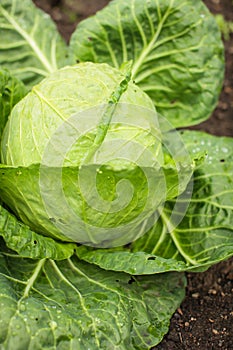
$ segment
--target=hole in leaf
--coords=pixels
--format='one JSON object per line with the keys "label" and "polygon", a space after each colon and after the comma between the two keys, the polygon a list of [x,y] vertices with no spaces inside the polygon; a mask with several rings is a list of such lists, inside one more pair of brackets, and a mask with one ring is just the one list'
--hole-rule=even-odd
{"label": "hole in leaf", "polygon": [[63,334],[65,335],[60,335],[57,339],[57,346],[59,343],[70,342],[71,338],[71,337],[72,336],[68,335]]}
{"label": "hole in leaf", "polygon": [[33,243],[36,245],[37,243],[37,241],[35,239]]}
{"label": "hole in leaf", "polygon": [[6,94],[7,93],[8,94],[12,92],[10,88],[9,87],[5,87],[4,93]]}
{"label": "hole in leaf", "polygon": [[128,284],[130,284],[130,285],[135,282],[135,280],[131,275],[130,281],[129,279]]}

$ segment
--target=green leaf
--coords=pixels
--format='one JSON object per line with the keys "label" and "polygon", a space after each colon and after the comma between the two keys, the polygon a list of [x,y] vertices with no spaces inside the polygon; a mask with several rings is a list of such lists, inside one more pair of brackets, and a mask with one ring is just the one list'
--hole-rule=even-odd
{"label": "green leaf", "polygon": [[30,87],[34,85],[43,78],[60,67],[65,65],[67,48],[59,34],[54,23],[49,16],[37,8],[35,6],[31,0],[2,0],[0,4],[0,28],[1,32],[0,55],[0,66],[9,70],[14,75]]}
{"label": "green leaf", "polygon": [[2,236],[8,248],[9,248],[15,251],[23,257],[26,257],[34,259],[43,258],[50,258],[56,260],[61,260],[66,259],[73,255],[76,245],[69,243],[61,243],[57,242],[51,238],[45,237],[30,230],[29,227],[20,222],[16,217],[8,212],[4,207],[0,206],[0,236]]}
{"label": "green leaf", "polygon": [[[104,128],[104,121],[100,122],[104,113],[103,108],[111,104],[121,96],[119,108],[114,115],[113,127],[117,133],[112,135],[115,140],[119,129],[116,125],[123,114],[124,118],[120,121],[132,134],[127,137],[127,132],[122,131],[124,138],[137,139],[138,127],[141,131],[140,138],[141,143],[149,142],[153,146],[155,142],[152,136],[156,137],[159,143],[159,134],[157,116],[152,101],[140,88],[129,82],[128,88],[124,93],[124,86],[120,86],[126,77],[119,71],[106,64],[94,64],[89,62],[63,68],[50,75],[39,84],[32,89],[24,99],[17,104],[10,117],[5,133],[4,142],[1,148],[3,163],[22,166],[39,163],[45,158],[45,152],[51,144],[57,142],[60,147],[59,152],[66,152],[64,165],[79,165],[93,142],[93,138],[96,134],[98,125],[99,135],[102,127],[105,131],[109,128]],[[59,140],[63,134],[64,145]],[[70,143],[75,144],[70,150]],[[154,130],[153,136],[149,131]],[[48,163],[54,162],[54,158]],[[138,116],[135,121],[136,112]]]}
{"label": "green leaf", "polygon": [[26,88],[22,82],[13,76],[6,70],[0,69],[0,143],[1,141],[1,136],[9,115],[14,105],[19,101],[25,96],[27,91]]}
{"label": "green leaf", "polygon": [[[0,177],[1,199],[26,224],[36,231],[53,238],[68,242],[72,241],[89,244],[105,246],[119,240],[125,231],[127,232],[127,244],[129,235],[135,236],[134,227],[143,227],[142,219],[144,214],[146,218],[153,212],[148,195],[148,179],[140,168],[132,169],[121,169],[118,172],[97,164],[87,166],[83,166],[81,170],[77,167],[66,167],[62,168],[46,167],[42,168],[38,165],[27,167],[13,167],[1,166]],[[119,200],[116,204],[117,210],[114,210],[116,186],[123,179],[131,182],[134,189],[133,196],[128,198],[125,205],[123,195],[128,188],[122,189]],[[101,211],[101,204],[107,208]],[[159,191],[160,182],[156,183]],[[151,179],[154,174],[151,170]],[[161,175],[161,184],[164,179]],[[96,197],[92,197],[96,191]],[[142,218],[138,217],[141,212]]]}
{"label": "green leaf", "polygon": [[114,349],[118,350],[149,349],[159,343],[164,335],[168,330],[170,317],[181,302],[185,293],[185,281],[182,274],[167,274],[156,276],[133,277],[127,274],[105,271],[95,266],[83,262],[74,257],[70,259],[59,262],[44,259],[37,261],[29,259],[23,259],[3,251],[0,257],[0,324],[0,347],[5,349],[26,350],[79,349],[100,350]]}
{"label": "green leaf", "polygon": [[187,265],[187,269],[201,269],[228,258],[233,255],[233,229],[232,225],[233,219],[233,138],[211,136],[201,132],[187,131],[182,132],[183,139],[190,153],[197,154],[201,151],[207,151],[207,156],[205,161],[194,174],[194,186],[191,200],[182,197],[177,200],[178,206],[174,218],[181,217],[185,213],[181,211],[184,206],[188,205],[188,209],[183,219],[177,227],[170,219],[174,207],[175,201],[168,202],[162,214],[160,219],[150,232],[132,244],[132,251],[142,251],[168,259],[175,259],[179,261],[184,261]]}
{"label": "green leaf", "polygon": [[[177,193],[178,182],[177,177],[177,170],[172,167],[168,169],[143,167],[116,168],[99,164],[92,164],[80,167],[66,167],[60,168],[44,166],[38,164],[28,167],[13,167],[4,165],[0,165],[0,179],[1,199],[20,219],[34,231],[65,242],[75,242],[100,247],[113,247],[128,244],[148,230],[154,223],[154,209],[161,205],[166,196],[165,180],[174,180],[175,184],[170,181],[172,190]],[[190,169],[183,169],[190,174],[185,173],[185,186],[191,175]],[[126,185],[119,185],[123,181],[127,181]],[[168,172],[166,179],[163,176]]]}
{"label": "green leaf", "polygon": [[70,46],[74,61],[82,61],[105,62],[117,67],[129,60],[133,60],[132,75],[134,80],[152,99],[158,112],[166,117],[174,127],[188,126],[207,119],[217,103],[219,93],[223,79],[224,65],[223,46],[220,33],[214,18],[200,0],[132,0],[128,1],[120,0],[115,0],[94,16],[81,22],[72,36]]}
{"label": "green leaf", "polygon": [[175,259],[167,259],[144,252],[140,251],[136,252],[132,252],[128,249],[123,247],[115,249],[95,249],[90,247],[80,246],[76,248],[76,253],[79,258],[89,263],[97,265],[102,268],[106,270],[116,271],[120,271],[128,273],[135,275],[146,275],[165,272],[172,271],[184,271],[187,269],[187,265],[182,261],[178,261]]}

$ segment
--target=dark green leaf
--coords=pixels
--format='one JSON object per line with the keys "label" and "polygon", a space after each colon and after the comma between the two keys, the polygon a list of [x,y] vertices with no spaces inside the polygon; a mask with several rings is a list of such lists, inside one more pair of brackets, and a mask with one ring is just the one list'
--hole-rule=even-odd
{"label": "dark green leaf", "polygon": [[132,252],[128,249],[121,248],[113,249],[96,249],[88,247],[83,246],[79,246],[76,250],[77,256],[81,259],[92,264],[95,264],[102,268],[106,270],[121,271],[135,275],[143,275],[152,274],[171,271],[185,271],[187,267],[183,261],[178,261],[175,259],[168,259],[141,251],[136,252]]}
{"label": "dark green leaf", "polygon": [[50,73],[54,71],[59,67],[64,66],[66,61],[66,46],[59,34],[54,23],[47,14],[36,8],[31,0],[2,0],[0,4],[0,28],[1,32],[0,55],[0,66],[7,69],[18,78],[22,80],[27,86],[32,86]]}
{"label": "dark green leaf", "polygon": [[67,243],[69,244],[61,243],[57,242],[51,238],[45,237],[30,230],[29,227],[21,223],[15,216],[11,214],[4,208],[0,205],[0,236],[2,236],[7,246],[11,249],[15,251],[23,257],[27,257],[35,259],[42,258],[51,258],[55,260],[62,260],[68,258],[74,254],[75,244]]}
{"label": "dark green leaf", "polygon": [[0,143],[1,141],[1,136],[9,115],[14,105],[19,101],[25,96],[27,91],[23,83],[19,80],[10,74],[8,71],[0,69]]}
{"label": "dark green leaf", "polygon": [[206,119],[214,108],[218,99],[218,95],[222,84],[224,67],[223,46],[219,30],[214,18],[200,0],[132,0],[128,1],[122,0],[111,1],[108,6],[94,16],[84,21],[79,24],[71,39],[71,47],[74,60],[100,62],[105,62],[119,68],[122,63],[131,60],[133,61],[132,74],[135,81],[152,99],[159,113],[163,115],[176,127],[191,125]]}
{"label": "dark green leaf", "polygon": [[156,226],[146,235],[133,243],[132,247],[133,251],[144,251],[151,254],[165,258],[172,258],[180,261],[184,261],[191,269],[207,267],[222,260],[226,259],[233,255],[233,148],[233,139],[224,137],[216,137],[201,132],[185,131],[183,134],[183,139],[189,152],[193,154],[197,154],[201,151],[207,151],[207,156],[205,161],[196,171],[194,177],[194,186],[191,200],[181,197],[177,202],[181,206],[176,208],[177,212],[173,218],[182,217],[182,207],[188,205],[188,210],[180,224],[177,227],[170,219],[175,202],[171,200],[165,208]]}
{"label": "dark green leaf", "polygon": [[182,274],[166,274],[158,276],[131,277],[130,275],[102,270],[95,266],[80,261],[76,258],[69,259],[62,262],[56,262],[44,259],[36,261],[7,254],[3,252],[0,258],[0,324],[0,347],[6,349],[23,350],[55,350],[59,349],[82,350],[106,350],[113,349],[118,350],[149,349],[159,343],[164,335],[168,330],[170,317],[183,299],[185,290],[185,282]]}

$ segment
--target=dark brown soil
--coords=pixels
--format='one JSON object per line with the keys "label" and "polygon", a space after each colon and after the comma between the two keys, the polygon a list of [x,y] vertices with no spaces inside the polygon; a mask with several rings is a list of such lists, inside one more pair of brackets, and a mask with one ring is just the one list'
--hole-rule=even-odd
{"label": "dark brown soil", "polygon": [[155,349],[164,350],[233,350],[233,258],[225,262],[220,263],[212,267],[206,273],[191,274],[187,274],[188,280],[187,292],[186,297],[181,306],[173,316],[171,321],[170,330],[163,340]]}
{"label": "dark brown soil", "polygon": [[[173,316],[169,332],[161,343],[155,348],[159,350],[233,350],[233,258],[227,261],[217,264],[204,273],[187,274],[188,282],[186,297],[181,306]],[[42,8],[50,14],[57,24],[59,30],[67,42],[76,25],[79,21],[92,14],[106,5],[110,1],[106,0],[34,0],[37,5]],[[216,135],[233,136],[233,34],[229,40],[225,42],[226,62],[226,71],[224,84],[217,108],[209,120],[191,129],[200,129]],[[233,0],[204,0],[206,4],[213,13],[220,13],[224,15],[225,19],[233,21]]]}

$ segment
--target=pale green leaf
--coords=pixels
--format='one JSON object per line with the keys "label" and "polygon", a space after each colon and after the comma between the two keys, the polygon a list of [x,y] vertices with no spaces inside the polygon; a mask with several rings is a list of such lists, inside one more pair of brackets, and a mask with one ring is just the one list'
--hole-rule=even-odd
{"label": "pale green leaf", "polygon": [[[119,103],[119,109],[114,113],[115,117],[113,122],[118,123],[121,115],[129,117],[135,131],[130,138],[137,138],[137,128],[141,128],[142,121],[146,120],[147,126],[141,131],[145,134],[150,126],[152,117],[155,125],[158,129],[157,115],[154,111],[153,103],[147,95],[131,81],[128,85],[126,92],[120,85],[126,77],[119,71],[106,64],[94,64],[89,62],[63,68],[50,75],[39,84],[32,89],[24,99],[17,104],[10,117],[5,132],[4,142],[1,147],[2,162],[9,165],[22,166],[39,163],[46,158],[45,152],[51,144],[57,142],[58,152],[66,152],[65,165],[79,165],[94,140],[97,124],[99,133],[103,124],[99,121],[103,115],[103,107],[111,103],[112,94],[117,93],[122,90],[121,105]],[[81,144],[78,152],[75,147],[76,143],[71,150],[67,152],[75,137]],[[60,141],[61,135],[67,140],[63,145]],[[133,120],[136,112],[139,120]],[[51,155],[49,163],[54,162]],[[151,138],[150,134],[142,139]],[[119,128],[115,127],[117,133]]]}
{"label": "pale green leaf", "polygon": [[[156,169],[147,167],[136,167],[120,169],[99,164],[91,164],[87,166],[58,168],[54,167],[43,167],[39,164],[28,167],[16,167],[0,165],[0,179],[1,199],[15,214],[19,218],[34,231],[57,240],[68,242],[76,242],[96,247],[113,247],[123,245],[133,241],[149,229],[154,224],[154,208],[158,208],[164,198],[164,182],[168,182],[172,190],[177,193],[178,181],[177,171],[174,167]],[[127,180],[127,186],[120,188],[118,184],[123,180]],[[117,191],[119,199],[115,210],[114,196]],[[131,187],[133,188],[132,196],[124,198]],[[184,184],[187,185],[188,174],[185,174]],[[190,169],[183,169],[191,174]],[[97,194],[94,198],[95,191]]]}
{"label": "pale green leaf", "polygon": [[170,317],[182,301],[185,291],[185,282],[182,274],[167,274],[156,276],[133,277],[124,273],[105,271],[95,266],[79,261],[76,257],[60,262],[42,259],[38,261],[27,259],[2,251],[0,258],[0,345],[1,349],[28,350],[56,350],[60,349],[81,350],[109,350],[138,350],[149,349],[159,343],[164,335],[168,330]]}
{"label": "pale green leaf", "polygon": [[214,18],[200,0],[115,0],[94,16],[81,22],[72,36],[70,46],[74,61],[82,61],[105,62],[119,68],[123,62],[133,60],[132,74],[135,81],[153,100],[158,112],[168,119],[176,127],[197,124],[201,121],[207,119],[217,103],[219,92],[222,84],[224,67],[223,48],[220,32]]}
{"label": "pale green leaf", "polygon": [[48,15],[36,7],[31,0],[2,0],[0,4],[0,29],[1,33],[0,52],[0,66],[9,70],[14,75],[30,87],[35,84],[50,73],[65,65],[66,59],[66,45],[61,38],[54,23]]}

